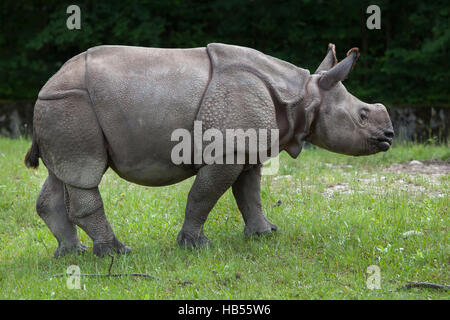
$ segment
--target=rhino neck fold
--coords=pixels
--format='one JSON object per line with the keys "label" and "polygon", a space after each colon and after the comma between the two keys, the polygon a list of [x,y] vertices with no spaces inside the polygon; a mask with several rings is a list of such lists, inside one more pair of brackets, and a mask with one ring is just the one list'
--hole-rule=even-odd
{"label": "rhino neck fold", "polygon": [[304,141],[308,141],[308,138],[311,136],[319,110],[320,104],[320,99],[310,96],[307,91],[300,101],[291,105],[290,110],[287,114],[289,126],[288,132],[282,137],[280,137],[280,152],[284,150],[293,158],[297,158],[300,153],[301,153]]}

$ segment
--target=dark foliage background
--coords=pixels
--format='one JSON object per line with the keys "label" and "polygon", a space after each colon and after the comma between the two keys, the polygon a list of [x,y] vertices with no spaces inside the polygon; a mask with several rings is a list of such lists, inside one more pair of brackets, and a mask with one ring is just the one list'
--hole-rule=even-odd
{"label": "dark foliage background", "polygon": [[[155,47],[199,47],[211,42],[221,42],[251,47],[308,69],[313,72],[324,56],[328,42],[336,43],[338,58],[342,59],[350,48],[356,46],[361,49],[361,56],[357,66],[346,83],[348,90],[368,102],[380,101],[386,104],[449,105],[449,55],[450,33],[449,22],[450,4],[447,0],[437,1],[412,0],[408,1],[383,0],[379,1],[321,1],[299,0],[275,1],[224,0],[202,1],[180,0],[133,1],[129,0],[91,1],[17,1],[3,0],[0,4],[0,99],[34,99],[45,82],[67,59],[93,46],[105,44],[116,44]],[[368,16],[365,11],[369,4],[377,4],[381,9],[381,30],[369,30],[365,27]],[[67,15],[66,8],[71,4],[77,4],[81,9],[81,30],[68,30],[66,26]]]}

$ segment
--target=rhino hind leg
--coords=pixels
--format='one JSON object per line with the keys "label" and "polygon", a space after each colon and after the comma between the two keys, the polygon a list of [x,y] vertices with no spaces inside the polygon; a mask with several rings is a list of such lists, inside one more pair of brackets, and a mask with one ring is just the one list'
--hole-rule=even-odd
{"label": "rhino hind leg", "polygon": [[103,203],[98,187],[87,189],[83,189],[65,184],[64,195],[65,204],[71,220],[88,234],[93,241],[93,250],[94,254],[101,257],[112,252],[123,253],[127,253],[132,250],[117,239],[109,223],[106,218],[104,210]]}
{"label": "rhino hind leg", "polygon": [[81,244],[77,234],[76,228],[73,222],[69,219],[64,202],[64,185],[53,173],[49,171],[49,175],[44,183],[37,200],[36,205],[36,209],[38,214],[44,221],[50,230],[56,238],[58,242],[58,247],[53,255],[57,258],[70,253],[79,253],[88,249],[87,247]]}
{"label": "rhino hind leg", "polygon": [[261,170],[261,166],[258,165],[242,172],[232,187],[233,194],[235,198],[240,211],[241,211],[245,223],[244,234],[247,237],[254,235],[270,234],[279,228],[275,224],[271,223],[263,214],[260,194]]}
{"label": "rhino hind leg", "polygon": [[218,200],[234,182],[242,171],[244,165],[219,165],[208,165],[201,168],[198,172],[193,185],[189,193],[185,213],[185,220],[182,228],[177,237],[177,242],[181,247],[194,248],[209,245],[209,241],[203,233],[203,227],[208,215]]}
{"label": "rhino hind leg", "polygon": [[62,98],[46,100],[42,98],[37,99],[34,111],[34,122],[35,138],[39,148],[39,154],[45,165],[57,178],[65,183],[82,188],[93,188],[98,186],[107,167],[108,158],[103,134],[95,114],[90,105],[89,97],[86,91],[78,90]]}

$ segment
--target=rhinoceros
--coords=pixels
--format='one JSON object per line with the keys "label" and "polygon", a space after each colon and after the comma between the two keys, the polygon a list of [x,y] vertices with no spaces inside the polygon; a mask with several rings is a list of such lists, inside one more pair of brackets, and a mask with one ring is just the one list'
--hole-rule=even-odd
{"label": "rhinoceros", "polygon": [[91,48],[67,61],[56,74],[52,76],[40,91],[34,109],[32,145],[25,158],[25,165],[36,169],[41,158],[48,171],[48,176],[38,196],[36,210],[58,241],[55,257],[88,249],[77,237],[76,225],[84,230],[93,241],[93,254],[102,256],[111,252],[126,253],[132,250],[117,239],[106,217],[98,186],[106,170],[110,168],[125,180],[145,186],[161,186],[174,184],[190,177],[196,176],[187,198],[184,223],[177,237],[178,244],[183,247],[199,247],[210,244],[202,229],[210,211],[227,189],[231,188],[245,224],[244,231],[245,236],[266,234],[278,229],[263,214],[260,193],[262,163],[196,163],[174,163],[170,154],[177,142],[171,139],[171,133],[180,128],[192,133],[195,121],[201,121],[203,130],[214,128],[219,130],[256,128],[279,131],[278,151],[286,151],[293,159],[299,155],[305,141],[333,152],[356,156],[372,154],[390,149],[394,133],[386,108],[381,103],[369,104],[361,101],[349,93],[342,83],[353,67],[359,55],[358,47],[349,50],[345,59],[338,63],[334,44],[329,44],[325,58],[314,73],[250,48],[217,43],[212,43],[203,48],[169,49],[122,46],[100,46]]}

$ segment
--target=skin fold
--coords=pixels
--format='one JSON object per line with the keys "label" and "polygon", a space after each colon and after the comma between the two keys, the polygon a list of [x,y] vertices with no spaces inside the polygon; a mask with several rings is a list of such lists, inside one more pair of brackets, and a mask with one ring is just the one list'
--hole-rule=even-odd
{"label": "skin fold", "polygon": [[131,249],[117,239],[106,217],[98,186],[105,171],[110,167],[122,178],[141,185],[162,186],[176,183],[195,175],[195,180],[188,195],[184,224],[176,239],[181,247],[200,247],[210,243],[203,231],[203,226],[210,211],[227,189],[231,187],[245,224],[244,236],[266,234],[278,229],[263,214],[260,192],[261,164],[173,164],[170,153],[177,142],[171,140],[172,131],[185,128],[193,135],[194,121],[202,121],[202,130],[216,129],[224,133],[228,129],[279,129],[279,151],[285,151],[294,158],[300,154],[304,140],[331,151],[351,155],[367,155],[388,150],[392,142],[393,132],[389,116],[384,105],[364,103],[349,93],[342,83],[353,67],[359,55],[358,48],[351,49],[344,60],[338,63],[334,45],[330,44],[324,59],[314,73],[249,48],[213,43],[204,48],[182,49],[166,49],[120,46],[102,46],[92,48],[68,60],[40,91],[34,110],[34,132],[32,145],[25,158],[27,167],[38,167],[40,157],[50,173],[37,199],[37,212],[58,240],[55,256],[86,250],[76,235],[76,226],[82,228],[93,241],[93,253],[102,256],[111,252],[127,253]]}

